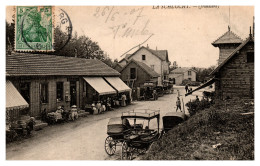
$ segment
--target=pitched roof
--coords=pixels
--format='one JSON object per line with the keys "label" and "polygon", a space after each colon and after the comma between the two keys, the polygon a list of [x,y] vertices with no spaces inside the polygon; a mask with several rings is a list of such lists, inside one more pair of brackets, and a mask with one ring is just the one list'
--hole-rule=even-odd
{"label": "pitched roof", "polygon": [[187,67],[180,67],[182,68],[177,68],[171,71],[170,73],[182,74],[189,70],[191,70],[197,73],[197,71],[191,68]]}
{"label": "pitched roof", "polygon": [[50,75],[61,75],[65,76],[71,75],[94,76],[118,76],[121,74],[104,63],[98,60],[94,59],[77,58],[73,57],[68,57],[52,55],[37,54],[23,53],[14,53],[10,55],[6,55],[6,74],[10,76],[34,76],[39,75],[43,76]]}
{"label": "pitched roof", "polygon": [[216,66],[218,67],[214,69],[210,74],[211,75],[213,75],[219,71],[232,57],[236,55],[236,53],[240,50],[250,41],[254,42],[254,38],[252,37],[248,37],[245,41],[236,48],[221,64],[218,65],[220,66]]}
{"label": "pitched roof", "polygon": [[132,55],[133,54],[126,54],[125,57],[120,60],[119,63],[123,61],[124,60],[126,60],[128,63],[128,57]]}
{"label": "pitched roof", "polygon": [[168,51],[166,50],[154,50],[149,48],[145,48],[148,50],[158,57],[162,60],[166,61],[170,61],[168,59]]}
{"label": "pitched roof", "polygon": [[168,55],[168,51],[166,50],[154,50],[143,46],[141,47],[132,54],[126,54],[124,58],[120,60],[120,62],[125,59],[125,60],[129,60],[130,57],[136,54],[139,50],[144,49],[145,49],[150,52],[157,57],[162,60],[165,61],[169,62]]}
{"label": "pitched roof", "polygon": [[133,59],[131,59],[131,61],[123,67],[121,71],[122,71],[131,63],[135,63],[136,64],[141,68],[148,74],[152,77],[159,77],[160,75],[151,68],[144,63],[139,61],[137,61]]}
{"label": "pitched roof", "polygon": [[229,30],[225,33],[212,43],[212,45],[217,46],[219,44],[235,43],[239,43],[238,44],[243,42],[243,40],[237,35],[233,32]]}

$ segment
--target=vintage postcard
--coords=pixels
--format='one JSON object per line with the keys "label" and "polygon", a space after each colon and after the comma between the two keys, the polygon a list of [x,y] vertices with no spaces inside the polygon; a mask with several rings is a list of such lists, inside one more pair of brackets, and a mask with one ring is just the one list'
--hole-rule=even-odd
{"label": "vintage postcard", "polygon": [[255,99],[255,67],[255,21],[254,6],[192,6],[158,5],[153,6],[6,6],[6,47],[5,56],[6,60],[5,73],[6,102],[5,109],[6,160],[143,160],[147,161],[156,160],[255,160],[255,121],[254,117]]}

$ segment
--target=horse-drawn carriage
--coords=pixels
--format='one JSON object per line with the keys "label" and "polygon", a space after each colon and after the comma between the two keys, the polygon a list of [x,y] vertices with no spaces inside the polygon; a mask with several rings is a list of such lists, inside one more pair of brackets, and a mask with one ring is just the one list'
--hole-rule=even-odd
{"label": "horse-drawn carriage", "polygon": [[[132,159],[134,153],[140,154],[144,153],[148,149],[152,142],[156,141],[160,136],[159,128],[160,114],[160,110],[139,109],[128,112],[122,114],[121,118],[112,118],[109,122],[107,128],[107,132],[108,136],[105,141],[105,150],[108,155],[113,155],[116,151],[116,146],[121,146],[121,159]],[[150,129],[150,121],[153,119],[157,119],[157,129]],[[129,120],[133,121],[133,125],[129,123]],[[148,124],[144,127],[144,121]],[[142,123],[137,122],[138,120],[142,120]]]}
{"label": "horse-drawn carriage", "polygon": [[[134,154],[138,154],[137,155],[145,153],[153,142],[159,139],[163,134],[167,132],[174,127],[179,124],[186,120],[186,115],[181,112],[170,112],[166,113],[166,115],[162,117],[163,123],[163,128],[161,133],[160,130],[160,110],[140,109],[136,109],[129,112],[122,113],[122,116],[117,118],[111,118],[108,123],[107,128],[107,133],[108,135],[105,141],[105,150],[107,154],[111,156],[114,155],[118,146],[121,146],[121,159],[126,160],[124,159],[131,160]],[[151,122],[155,122],[156,119],[156,124]]]}

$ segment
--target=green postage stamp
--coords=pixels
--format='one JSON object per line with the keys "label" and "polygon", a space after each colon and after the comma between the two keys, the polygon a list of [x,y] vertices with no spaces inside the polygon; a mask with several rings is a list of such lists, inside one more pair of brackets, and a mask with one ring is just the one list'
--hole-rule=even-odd
{"label": "green postage stamp", "polygon": [[49,6],[17,6],[15,12],[15,50],[18,51],[53,51],[54,33],[54,21],[53,14],[54,16],[54,11],[53,7]]}

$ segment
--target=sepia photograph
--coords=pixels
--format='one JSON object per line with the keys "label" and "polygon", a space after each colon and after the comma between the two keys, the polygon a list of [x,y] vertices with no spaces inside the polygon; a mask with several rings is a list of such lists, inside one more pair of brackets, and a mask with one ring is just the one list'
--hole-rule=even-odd
{"label": "sepia photograph", "polygon": [[5,144],[5,160],[10,161],[43,160],[142,160],[146,161],[163,160],[171,161],[180,160],[238,160],[255,161],[255,155],[255,47],[255,6],[186,5],[112,6],[65,6],[51,5],[39,6],[27,5],[5,6],[5,90]]}

